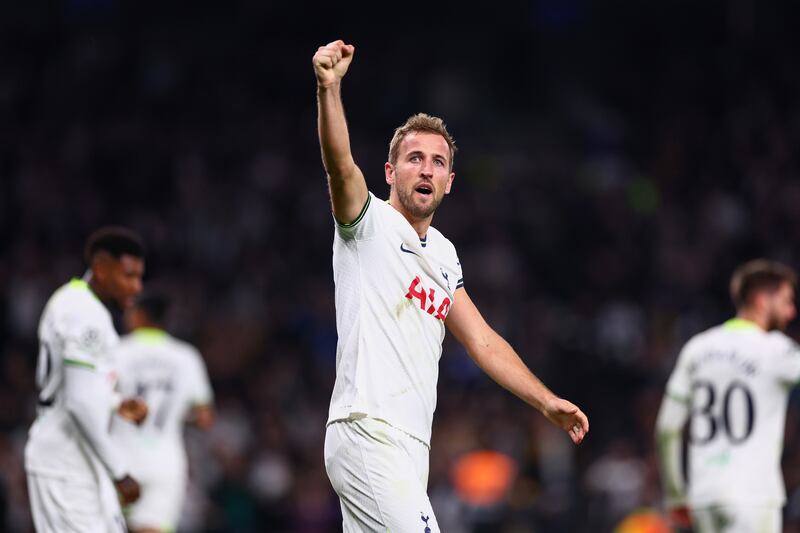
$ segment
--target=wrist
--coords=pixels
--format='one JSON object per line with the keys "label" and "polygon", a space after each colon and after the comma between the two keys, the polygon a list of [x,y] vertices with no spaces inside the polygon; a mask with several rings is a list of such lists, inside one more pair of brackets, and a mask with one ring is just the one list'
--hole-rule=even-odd
{"label": "wrist", "polygon": [[333,90],[338,91],[341,85],[341,80],[339,80],[328,82],[320,82],[318,79],[317,85],[317,89],[318,93],[328,92]]}

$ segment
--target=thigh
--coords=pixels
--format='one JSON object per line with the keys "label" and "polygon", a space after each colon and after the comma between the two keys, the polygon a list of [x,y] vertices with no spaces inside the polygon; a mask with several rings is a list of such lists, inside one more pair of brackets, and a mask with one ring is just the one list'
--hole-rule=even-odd
{"label": "thigh", "polygon": [[27,479],[31,510],[35,528],[38,533],[97,533],[120,532],[109,528],[97,486],[72,484],[62,479],[28,474]]}
{"label": "thigh", "polygon": [[729,506],[715,506],[699,509],[693,509],[691,513],[694,527],[697,533],[780,533],[782,528],[782,518],[780,509],[771,507],[751,506]]}
{"label": "thigh", "polygon": [[[332,485],[340,498],[343,516],[343,531],[372,531],[384,533],[388,530],[394,533],[431,533],[440,531],[426,492],[427,466],[427,448],[421,443],[385,423],[368,419],[358,421],[334,423],[330,425],[326,433],[325,454],[326,469]],[[425,449],[424,453],[420,452],[419,447]]]}

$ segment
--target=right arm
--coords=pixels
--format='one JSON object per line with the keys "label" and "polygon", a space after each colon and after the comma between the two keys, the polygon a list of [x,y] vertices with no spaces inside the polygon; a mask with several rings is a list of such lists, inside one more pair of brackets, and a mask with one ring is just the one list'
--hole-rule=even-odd
{"label": "right arm", "polygon": [[318,131],[323,163],[327,173],[333,213],[337,221],[342,224],[348,224],[357,219],[365,205],[369,194],[364,176],[352,157],[348,130],[341,97],[341,82],[353,58],[354,47],[338,40],[319,48],[312,60],[317,80],[318,124]]}
{"label": "right arm", "polygon": [[683,469],[683,456],[684,428],[690,416],[691,384],[689,369],[691,354],[694,350],[695,341],[691,341],[681,350],[675,367],[666,385],[663,400],[656,420],[655,435],[659,469],[666,507],[674,526],[688,528],[690,521],[686,505],[687,486]]}
{"label": "right arm", "polygon": [[139,485],[129,476],[125,459],[111,439],[108,429],[111,420],[113,399],[111,391],[107,381],[90,363],[67,360],[64,369],[64,385],[65,407],[81,433],[105,466],[127,504],[139,498]]}
{"label": "right arm", "polygon": [[664,397],[658,415],[656,425],[656,442],[660,472],[666,507],[674,526],[686,528],[690,526],[690,522],[687,511],[686,494],[687,490],[682,467],[683,429],[689,416],[689,407],[687,401],[672,396],[667,393]]}
{"label": "right arm", "polygon": [[205,405],[199,405],[193,406],[190,412],[189,421],[191,423],[200,429],[206,431],[210,430],[214,423],[216,417],[214,409],[212,405],[207,404]]}

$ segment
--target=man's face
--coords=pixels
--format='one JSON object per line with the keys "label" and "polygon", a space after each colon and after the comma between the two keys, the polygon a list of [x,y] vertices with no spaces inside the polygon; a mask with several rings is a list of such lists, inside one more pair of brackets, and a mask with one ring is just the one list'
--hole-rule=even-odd
{"label": "man's face", "polygon": [[788,325],[796,316],[796,309],[794,301],[795,297],[795,291],[792,285],[787,282],[783,282],[776,291],[767,294],[766,300],[767,312],[767,320],[768,330],[776,329],[782,331],[786,329]]}
{"label": "man's face", "polygon": [[423,132],[411,132],[400,142],[397,160],[394,165],[387,162],[385,166],[386,182],[391,185],[390,201],[408,215],[418,220],[430,217],[442,201],[445,194],[449,194],[455,173],[450,172],[450,150],[446,140],[439,134]]}
{"label": "man's face", "polygon": [[94,276],[104,297],[113,301],[123,310],[127,309],[133,305],[135,298],[142,292],[142,279],[144,272],[144,259],[134,256],[123,254],[119,259],[109,256],[99,260],[94,270]]}

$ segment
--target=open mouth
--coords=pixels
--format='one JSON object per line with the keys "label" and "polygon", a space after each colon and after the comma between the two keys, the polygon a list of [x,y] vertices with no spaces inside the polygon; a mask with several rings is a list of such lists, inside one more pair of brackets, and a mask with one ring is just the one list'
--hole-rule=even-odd
{"label": "open mouth", "polygon": [[432,189],[429,185],[423,184],[415,188],[415,191],[419,193],[424,195],[428,195],[432,194]]}

